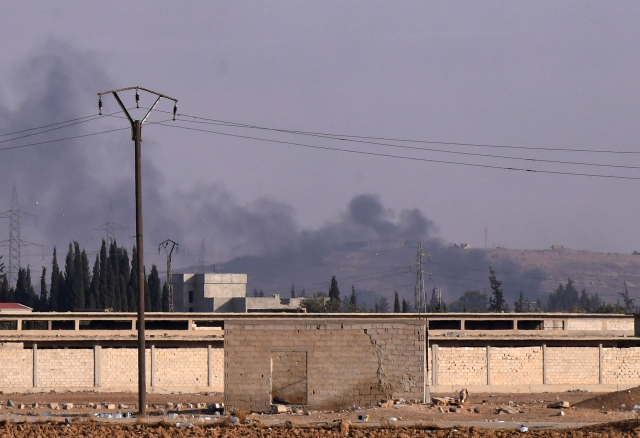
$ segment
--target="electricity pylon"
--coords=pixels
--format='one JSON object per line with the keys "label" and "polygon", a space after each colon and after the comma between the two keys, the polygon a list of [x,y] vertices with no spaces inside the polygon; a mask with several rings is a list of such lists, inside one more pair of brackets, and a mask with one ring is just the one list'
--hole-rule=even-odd
{"label": "electricity pylon", "polygon": [[21,267],[21,246],[43,246],[32,242],[26,241],[21,238],[20,223],[20,218],[30,217],[35,218],[37,228],[37,217],[29,213],[24,212],[19,209],[17,190],[14,183],[13,189],[11,209],[10,210],[0,214],[0,218],[6,218],[10,219],[10,236],[8,240],[0,242],[2,246],[9,245],[9,257],[8,276],[9,286],[15,286],[17,281],[18,273]]}

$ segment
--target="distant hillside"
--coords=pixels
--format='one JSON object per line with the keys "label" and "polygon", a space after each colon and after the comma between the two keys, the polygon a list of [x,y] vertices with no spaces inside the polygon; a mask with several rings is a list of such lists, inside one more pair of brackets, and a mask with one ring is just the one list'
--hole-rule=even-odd
{"label": "distant hillside", "polygon": [[[509,303],[513,304],[521,290],[528,300],[540,299],[546,304],[546,294],[571,277],[580,291],[584,288],[590,293],[597,292],[606,301],[614,303],[626,280],[632,296],[637,296],[640,283],[640,255],[607,254],[566,249],[550,250],[519,250],[502,248],[484,249],[463,249],[459,247],[442,247],[434,245],[424,250],[430,254],[424,264],[426,288],[429,296],[433,287],[441,287],[445,301],[452,301],[468,289],[489,290],[489,265],[497,271]],[[304,290],[309,294],[319,291],[327,292],[332,274],[336,276],[343,296],[350,294],[351,286],[355,287],[359,303],[366,301],[371,308],[376,299],[384,295],[392,305],[394,290],[412,302],[417,268],[411,266],[416,260],[417,244],[393,241],[351,242],[321,256],[301,254],[281,254],[269,257],[241,257],[216,265],[218,272],[248,273],[248,294],[254,289],[261,290],[267,295],[278,293],[282,296],[289,296],[292,282],[298,295]]]}

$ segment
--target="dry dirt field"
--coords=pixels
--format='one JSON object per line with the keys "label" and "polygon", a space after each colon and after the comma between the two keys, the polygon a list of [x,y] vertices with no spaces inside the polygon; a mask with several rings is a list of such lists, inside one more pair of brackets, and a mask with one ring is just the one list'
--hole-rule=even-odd
{"label": "dry dirt field", "polygon": [[333,426],[311,428],[292,425],[288,426],[270,427],[262,425],[218,426],[198,426],[188,429],[165,425],[108,425],[91,423],[73,424],[10,424],[5,421],[0,422],[0,438],[42,437],[47,438],[78,437],[114,437],[118,438],[133,437],[163,438],[176,437],[208,437],[231,438],[247,437],[264,438],[311,438],[334,437],[377,438],[396,437],[400,438],[421,437],[436,437],[440,438],[471,437],[505,438],[512,436],[525,436],[545,438],[572,437],[606,437],[611,438],[640,436],[640,423],[636,420],[612,423],[576,429],[548,429],[530,430],[524,433],[516,429],[506,430],[487,429],[475,427],[459,427],[441,428],[424,424],[419,427],[406,428],[393,426],[374,429],[350,426],[344,421]]}
{"label": "dry dirt field", "polygon": [[[61,393],[0,394],[0,438],[40,436],[44,437],[101,436],[125,437],[130,436],[157,437],[207,436],[218,437],[311,437],[340,436],[340,427],[350,423],[349,437],[409,437],[418,436],[451,437],[459,436],[502,437],[523,434],[514,427],[520,424],[531,426],[528,435],[539,437],[576,436],[627,436],[640,437],[640,423],[638,419],[640,387],[611,394],[567,393],[514,394],[471,394],[468,402],[454,412],[449,412],[449,407],[422,405],[397,404],[392,407],[372,407],[331,412],[303,410],[299,413],[275,414],[236,413],[241,420],[241,425],[203,424],[230,415],[226,412],[220,417],[213,416],[210,409],[189,408],[189,404],[204,403],[210,404],[222,402],[222,394],[148,394],[150,420],[161,425],[110,424],[96,423],[93,413],[135,411],[136,393],[65,392]],[[560,409],[551,409],[546,406],[559,400],[570,402],[571,407],[563,409],[564,415],[559,416]],[[48,403],[74,403],[73,410],[51,410]],[[175,428],[175,422],[196,424],[193,429]],[[167,409],[167,403],[182,404],[182,410]],[[368,415],[368,422],[357,422],[358,414]],[[116,404],[116,409],[106,410],[104,403]],[[499,413],[500,407],[509,407],[512,413]],[[60,418],[68,418],[71,425],[59,424]],[[41,418],[45,410],[57,418]],[[24,419],[41,422],[34,424],[20,424]],[[243,423],[248,416],[252,421],[251,425]],[[548,427],[562,427],[563,423],[570,428],[552,429]],[[16,406],[7,408],[9,398]],[[175,414],[168,422],[167,411]],[[379,423],[388,428],[371,428]],[[398,422],[388,422],[393,416]],[[98,409],[89,406],[98,403]],[[119,410],[119,404],[128,406]]]}

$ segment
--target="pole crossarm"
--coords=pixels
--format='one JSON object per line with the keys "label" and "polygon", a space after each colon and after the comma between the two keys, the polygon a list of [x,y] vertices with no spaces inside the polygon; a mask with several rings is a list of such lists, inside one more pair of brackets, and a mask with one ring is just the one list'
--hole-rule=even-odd
{"label": "pole crossarm", "polygon": [[137,89],[145,91],[155,95],[166,99],[171,100],[175,103],[179,102],[178,101],[178,100],[169,96],[151,90],[146,88],[137,86],[132,86],[134,87],[129,87],[111,90],[97,93],[100,96],[106,94],[111,94],[116,93],[122,91],[133,90],[137,90]]}

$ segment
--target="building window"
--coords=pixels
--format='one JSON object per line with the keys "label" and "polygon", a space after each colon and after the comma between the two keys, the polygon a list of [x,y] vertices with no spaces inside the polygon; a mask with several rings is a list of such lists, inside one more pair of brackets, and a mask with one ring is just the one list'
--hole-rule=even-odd
{"label": "building window", "polygon": [[193,307],[189,307],[189,312],[192,313],[194,312],[194,308]]}
{"label": "building window", "polygon": [[189,291],[189,304],[194,303],[194,291]]}

